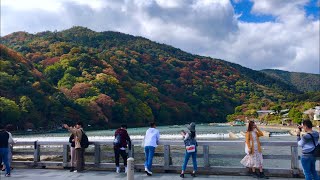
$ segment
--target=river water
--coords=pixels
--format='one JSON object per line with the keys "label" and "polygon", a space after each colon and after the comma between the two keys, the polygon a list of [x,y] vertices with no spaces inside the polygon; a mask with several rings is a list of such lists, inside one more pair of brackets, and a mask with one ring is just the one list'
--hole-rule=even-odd
{"label": "river water", "polygon": [[[211,126],[207,124],[201,124],[196,126],[197,136],[198,139],[202,139],[229,140],[229,132],[235,133],[240,139],[244,139],[243,135],[239,132],[246,132],[246,126]],[[69,134],[67,131],[60,133],[32,134],[20,135],[15,136],[15,140],[22,141],[37,141],[35,140],[43,141],[68,140]],[[181,139],[180,130],[187,130],[186,125],[175,125],[173,126],[160,126],[156,128],[159,129],[161,135],[160,136],[161,139]],[[90,140],[101,140],[114,139],[113,134],[114,136],[115,128],[110,130],[104,130],[90,131],[86,132]],[[283,130],[273,129],[267,128],[269,129],[261,129],[267,131],[272,132],[270,138],[266,138],[266,140],[281,140],[279,141],[288,140],[296,140],[289,134],[288,130]],[[148,127],[141,127],[137,128],[128,128],[127,130],[132,139],[142,139]]]}

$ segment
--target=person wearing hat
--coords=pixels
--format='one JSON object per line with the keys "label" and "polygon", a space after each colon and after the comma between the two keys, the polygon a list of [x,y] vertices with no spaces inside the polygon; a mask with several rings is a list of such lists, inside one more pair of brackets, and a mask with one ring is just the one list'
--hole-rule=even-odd
{"label": "person wearing hat", "polygon": [[191,174],[192,178],[196,176],[197,166],[197,159],[196,161],[197,153],[197,148],[196,133],[195,128],[196,124],[193,122],[187,126],[187,129],[190,131],[187,133],[182,130],[181,132],[181,136],[182,134],[185,145],[185,149],[186,147],[184,162],[182,168],[182,170],[180,176],[182,178],[184,178],[184,175],[190,156],[192,156],[193,164],[193,171]]}

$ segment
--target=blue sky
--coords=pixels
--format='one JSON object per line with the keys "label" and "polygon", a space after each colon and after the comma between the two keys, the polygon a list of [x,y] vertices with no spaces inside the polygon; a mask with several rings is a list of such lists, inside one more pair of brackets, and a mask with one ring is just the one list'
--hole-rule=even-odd
{"label": "blue sky", "polygon": [[[238,20],[246,22],[260,23],[265,22],[275,22],[277,18],[277,17],[270,14],[262,14],[252,13],[251,10],[254,4],[254,2],[250,0],[230,0],[231,3],[233,7],[236,14],[241,14],[241,15],[238,19]],[[316,4],[320,2],[317,0],[311,0],[303,6],[302,4],[300,8],[303,8],[306,14],[306,16],[311,16],[315,19],[319,19],[320,13],[319,8],[320,7]]]}
{"label": "blue sky", "polygon": [[320,74],[319,35],[319,10],[320,0],[89,0],[1,0],[1,36],[18,31],[23,31],[34,33],[50,30],[50,31],[67,29],[73,26],[84,26],[96,31],[117,31],[138,36],[142,36],[154,41],[171,45],[191,53],[227,60],[256,70],[267,69],[277,69],[289,71],[315,73]]}
{"label": "blue sky", "polygon": [[319,4],[319,0],[310,0],[308,4],[303,7],[305,9],[307,16],[311,16],[310,15],[314,17],[315,19],[319,19],[320,15],[319,6],[320,2]]}
{"label": "blue sky", "polygon": [[253,2],[249,0],[244,0],[237,3],[233,0],[231,0],[231,3],[234,9],[234,11],[237,15],[238,14],[242,16],[239,16],[238,20],[246,22],[263,23],[263,22],[274,21],[276,20],[276,17],[271,15],[261,14],[257,14],[251,13],[251,10],[253,6]]}

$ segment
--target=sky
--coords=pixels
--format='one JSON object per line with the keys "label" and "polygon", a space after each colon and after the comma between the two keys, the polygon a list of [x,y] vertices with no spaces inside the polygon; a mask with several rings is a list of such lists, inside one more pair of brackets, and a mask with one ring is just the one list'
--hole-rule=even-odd
{"label": "sky", "polygon": [[320,0],[1,0],[1,37],[16,31],[25,31],[31,33],[35,33],[48,30],[52,31],[68,29],[74,26],[84,26],[96,31],[117,31],[129,34],[145,37],[153,41],[170,45],[191,53],[230,61],[255,70],[268,69],[277,69],[296,72],[303,72],[320,74],[319,35],[320,31],[319,16]]}

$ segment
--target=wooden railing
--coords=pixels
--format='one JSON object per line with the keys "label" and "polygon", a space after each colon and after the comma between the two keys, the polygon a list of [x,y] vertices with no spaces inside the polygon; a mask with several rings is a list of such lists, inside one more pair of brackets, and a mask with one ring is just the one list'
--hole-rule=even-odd
{"label": "wooden railing", "polygon": [[[67,168],[69,165],[69,143],[62,141],[55,142],[39,141],[33,142],[17,142],[14,146],[20,147],[14,149],[13,153],[15,157],[20,157],[20,160],[13,161],[14,166],[42,167],[55,166]],[[198,167],[198,172],[205,174],[217,174],[240,175],[247,175],[247,168],[241,167],[239,162],[238,167],[232,166],[213,166],[210,164],[210,160],[215,159],[240,159],[244,157],[244,141],[198,141],[198,150],[197,157],[202,158],[203,162]],[[297,142],[291,142],[266,141],[268,142],[261,142],[262,147],[266,147],[270,146],[282,148],[287,148],[288,155],[264,155],[264,159],[279,160],[284,160],[291,161],[291,167],[287,168],[269,168],[265,169],[265,173],[272,176],[297,177],[303,174],[299,168],[299,161]],[[182,141],[161,140],[154,157],[162,157],[161,164],[153,164],[153,171],[170,172],[177,172],[181,170],[181,164],[173,164],[171,159],[179,157],[182,162],[184,154],[183,149],[184,145]],[[115,168],[114,162],[102,162],[103,157],[111,159],[113,156],[113,149],[112,151],[113,142],[110,140],[106,141],[92,141],[85,155],[91,157],[86,159],[86,168],[102,168],[106,169]],[[140,157],[141,160],[144,157],[141,146],[141,141],[135,140],[132,143],[132,147],[129,153],[129,157]],[[219,153],[221,154],[214,153],[217,147],[228,149],[233,148],[239,149],[239,153],[235,154]],[[41,160],[41,156],[52,156],[52,155],[60,157],[59,161],[55,160]],[[141,163],[135,163],[135,169],[138,171],[143,171],[145,166]],[[46,151],[52,147],[60,151]],[[21,157],[25,157],[27,156],[31,157],[27,160],[21,160]],[[103,150],[102,146],[109,149],[107,153]],[[176,149],[180,148],[180,152]],[[191,169],[190,165],[187,169]],[[140,152],[135,150],[140,149]]]}

